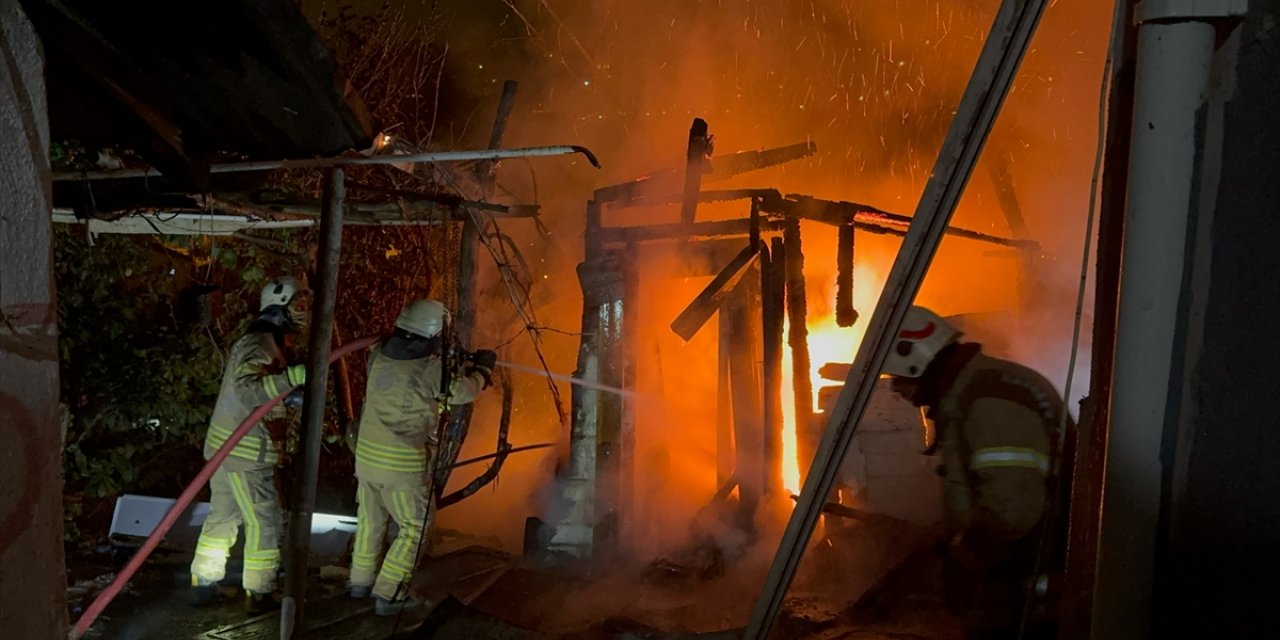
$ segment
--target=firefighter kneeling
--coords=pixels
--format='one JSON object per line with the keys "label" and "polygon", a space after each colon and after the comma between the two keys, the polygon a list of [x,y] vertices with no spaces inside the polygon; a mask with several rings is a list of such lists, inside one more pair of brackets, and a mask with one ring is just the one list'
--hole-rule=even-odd
{"label": "firefighter kneeling", "polygon": [[[421,604],[408,597],[408,586],[434,516],[434,502],[428,498],[433,490],[433,460],[438,448],[437,426],[446,406],[471,403],[488,385],[496,357],[492,351],[479,351],[458,371],[445,372],[448,310],[437,300],[416,300],[406,305],[396,321],[394,335],[374,346],[369,365],[365,402],[360,419],[356,453],[358,518],[348,592],[355,598],[374,597],[378,615],[392,615],[403,609]],[[394,519],[399,531],[378,568],[388,520]]]}
{"label": "firefighter kneeling", "polygon": [[[937,314],[915,306],[908,313],[883,370],[894,377],[893,389],[917,406],[928,407],[928,416],[936,425],[942,457],[943,494],[950,537],[944,548],[943,589],[948,609],[964,616],[966,639],[1018,638],[1030,595],[1043,587],[1042,575],[1059,567],[1061,534],[1056,509],[1048,509],[1047,495],[1066,483],[1055,477],[1052,457],[1064,405],[1055,388],[1038,373],[1019,364],[983,355],[979,344],[959,342],[960,333]],[[1025,621],[1027,638],[1052,637],[1051,622],[1036,615]]]}

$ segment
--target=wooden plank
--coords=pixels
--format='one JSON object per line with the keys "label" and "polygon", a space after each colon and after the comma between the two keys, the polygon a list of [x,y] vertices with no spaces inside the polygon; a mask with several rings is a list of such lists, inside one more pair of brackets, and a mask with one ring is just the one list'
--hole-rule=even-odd
{"label": "wooden plank", "polygon": [[694,222],[705,165],[711,150],[711,145],[707,122],[700,118],[695,118],[690,129],[687,148],[681,214],[681,222],[688,224]]}
{"label": "wooden plank", "polygon": [[853,299],[854,275],[854,229],[852,225],[840,225],[838,229],[837,268],[836,315],[837,325],[841,327],[852,327],[858,318],[858,313],[854,307]]}
{"label": "wooden plank", "polygon": [[691,340],[713,314],[720,308],[720,304],[759,257],[758,251],[753,247],[749,246],[742,249],[739,253],[694,299],[677,317],[670,325],[671,329],[686,342]]}
{"label": "wooden plank", "polygon": [[758,312],[761,302],[759,268],[753,265],[729,298],[731,323],[730,338],[730,384],[732,393],[736,460],[734,474],[739,483],[740,513],[743,523],[750,523],[766,487],[764,453],[765,449],[762,401],[762,337],[761,318]]}
{"label": "wooden plank", "polygon": [[761,259],[762,295],[761,313],[763,333],[763,415],[765,434],[765,447],[766,493],[771,494],[782,489],[783,463],[782,441],[783,419],[781,411],[783,329],[786,303],[785,296],[785,251],[782,238],[773,238],[768,256]]}
{"label": "wooden plank", "polygon": [[732,332],[731,310],[727,302],[722,302],[717,315],[718,320],[717,379],[717,435],[716,440],[717,482],[722,486],[729,482],[734,472],[733,409],[730,376],[730,355],[732,348],[731,336]]}
{"label": "wooden plank", "polygon": [[785,146],[767,149],[745,151],[717,157],[712,161],[710,170],[704,178],[705,182],[711,182],[728,179],[744,173],[782,164],[813,155],[817,150],[816,142],[808,141]]}

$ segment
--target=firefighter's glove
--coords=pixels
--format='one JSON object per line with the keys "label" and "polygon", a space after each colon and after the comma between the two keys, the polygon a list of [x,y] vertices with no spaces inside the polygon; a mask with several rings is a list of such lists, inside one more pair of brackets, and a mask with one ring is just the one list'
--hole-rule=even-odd
{"label": "firefighter's glove", "polygon": [[487,389],[493,385],[492,378],[493,369],[496,367],[497,353],[491,350],[478,350],[472,354],[467,370],[467,374],[478,374],[484,379],[484,388]]}
{"label": "firefighter's glove", "polygon": [[299,408],[303,406],[305,399],[304,389],[300,387],[290,392],[283,401],[283,403],[286,407],[293,408]]}
{"label": "firefighter's glove", "polygon": [[302,385],[306,379],[306,366],[302,364],[288,366],[286,373],[289,383],[295,386]]}

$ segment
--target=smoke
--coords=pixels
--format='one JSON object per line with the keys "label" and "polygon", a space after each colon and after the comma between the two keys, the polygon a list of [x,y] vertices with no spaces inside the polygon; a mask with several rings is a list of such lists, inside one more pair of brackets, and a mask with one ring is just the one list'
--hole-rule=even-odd
{"label": "smoke", "polygon": [[[539,350],[551,369],[565,374],[575,368],[582,301],[574,268],[581,261],[585,203],[592,190],[663,168],[682,169],[688,126],[695,115],[709,121],[718,154],[813,140],[820,151],[809,158],[714,186],[766,186],[912,214],[999,0],[905,0],[871,3],[852,0],[603,0],[405,1],[411,13],[434,13],[445,20],[446,74],[455,94],[440,96],[437,144],[469,149],[485,145],[503,80],[516,79],[521,85],[504,145],[582,144],[596,152],[606,167],[598,172],[579,159],[505,162],[499,176],[508,200],[541,204],[543,229],[516,219],[500,223],[530,266],[533,308],[544,331],[536,351],[486,256],[480,346],[502,345],[503,360],[540,367]],[[1096,93],[1105,50],[1106,16],[1087,3],[1055,3],[1048,12],[952,224],[998,235],[1012,234],[985,166],[997,155],[1008,171],[1031,237],[1054,259],[1041,274],[1045,293],[1009,332],[1010,355],[1036,368],[1061,387],[1065,378],[1096,121]],[[686,345],[665,327],[708,280],[678,275],[684,267],[679,249],[645,247],[639,371],[641,391],[664,399],[639,407],[636,438],[633,529],[626,536],[645,553],[656,554],[686,541],[696,513],[715,490],[715,320]],[[516,549],[523,521],[512,514],[534,515],[546,506],[557,458],[567,456],[567,416],[559,415],[544,380],[518,375],[512,440],[516,445],[551,440],[563,443],[557,454],[519,454],[508,461],[500,485],[440,514],[443,524],[499,536]],[[917,300],[945,314],[1016,310],[1020,296],[1016,253],[965,239],[946,239]],[[831,329],[825,338],[814,333],[813,363],[851,359],[866,322],[838,333],[831,322],[835,275],[835,229],[807,222],[803,227],[811,324]],[[856,242],[855,297],[864,319],[869,314],[898,248],[898,238],[859,233]],[[491,451],[497,398],[480,401],[473,433],[462,456]],[[607,216],[606,225],[673,222],[674,209],[636,209]],[[745,216],[745,205],[700,207],[700,219]],[[569,386],[555,382],[567,404]],[[1088,381],[1077,374],[1075,388],[1082,391]]]}

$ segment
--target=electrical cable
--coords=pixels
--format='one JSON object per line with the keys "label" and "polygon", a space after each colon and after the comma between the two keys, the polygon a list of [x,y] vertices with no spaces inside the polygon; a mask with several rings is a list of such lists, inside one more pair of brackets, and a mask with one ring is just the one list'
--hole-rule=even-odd
{"label": "electrical cable", "polygon": [[[1089,202],[1081,261],[1080,277],[1074,309],[1073,331],[1063,396],[1063,404],[1056,429],[1056,444],[1051,463],[1050,478],[1058,478],[1063,465],[1062,450],[1070,414],[1069,405],[1078,355],[1094,228],[1098,212],[1098,187],[1104,162],[1104,152],[1107,129],[1107,114],[1108,98],[1115,81],[1112,77],[1115,61],[1120,55],[1121,35],[1126,26],[1122,22],[1126,0],[1115,0],[1111,31],[1100,81],[1097,120],[1097,134],[1091,174]],[[1024,638],[1033,598],[1045,564],[1053,512],[1062,507],[1057,499],[1061,489],[1054,484],[1045,501],[1052,507],[1045,514],[1039,539],[1032,581],[1024,598],[1022,615],[1019,622],[1018,639]]]}

